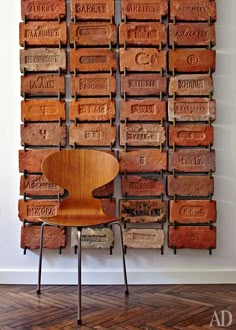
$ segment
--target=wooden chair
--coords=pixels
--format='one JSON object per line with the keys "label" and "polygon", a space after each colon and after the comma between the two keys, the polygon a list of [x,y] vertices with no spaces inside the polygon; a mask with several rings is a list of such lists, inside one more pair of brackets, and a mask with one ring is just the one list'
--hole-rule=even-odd
{"label": "wooden chair", "polygon": [[41,227],[40,248],[39,262],[38,283],[37,293],[40,294],[41,284],[42,256],[43,246],[44,228],[46,224],[60,226],[77,227],[78,231],[78,316],[77,320],[78,324],[82,324],[81,317],[81,231],[83,227],[94,226],[105,224],[115,224],[119,226],[123,261],[123,267],[125,287],[125,293],[128,294],[128,289],[126,269],[122,231],[122,227],[119,221],[120,218],[108,216],[103,211],[101,200],[94,198],[92,195],[93,190],[110,182],[116,177],[119,171],[119,164],[116,158],[110,154],[105,152],[96,150],[81,149],[79,150],[68,150],[58,151],[48,156],[44,161],[42,165],[42,171],[49,181],[56,184],[61,187],[65,188],[69,192],[69,197],[60,202],[59,210],[57,215],[52,217],[47,217],[39,219],[44,222]]}

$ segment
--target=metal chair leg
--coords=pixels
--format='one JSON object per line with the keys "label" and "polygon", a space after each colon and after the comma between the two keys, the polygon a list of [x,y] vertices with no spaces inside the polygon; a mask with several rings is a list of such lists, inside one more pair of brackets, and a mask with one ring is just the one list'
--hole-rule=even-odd
{"label": "metal chair leg", "polygon": [[124,283],[125,285],[125,294],[127,295],[129,294],[127,278],[126,265],[124,249],[123,238],[123,232],[122,227],[120,222],[115,222],[111,224],[114,225],[118,225],[120,229],[120,236],[121,248],[123,264]]}
{"label": "metal chair leg", "polygon": [[81,311],[82,307],[81,306],[81,232],[82,228],[78,227],[77,229],[78,233],[78,251],[77,249],[78,257],[78,302],[77,319],[77,324],[80,325],[82,324]]}
{"label": "metal chair leg", "polygon": [[46,224],[44,221],[44,224],[43,222],[41,226],[40,243],[40,249],[39,258],[38,275],[38,279],[37,294],[41,294],[41,279],[42,265],[42,261],[43,245],[44,232],[44,228]]}

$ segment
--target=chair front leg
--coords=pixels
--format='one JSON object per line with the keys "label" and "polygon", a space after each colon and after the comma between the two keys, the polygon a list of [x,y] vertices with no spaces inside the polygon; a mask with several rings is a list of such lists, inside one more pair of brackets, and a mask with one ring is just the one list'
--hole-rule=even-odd
{"label": "chair front leg", "polygon": [[80,325],[82,324],[81,311],[82,307],[81,306],[81,234],[82,228],[80,227],[77,228],[78,234],[78,252],[77,250],[78,256],[78,303],[77,320],[77,324]]}
{"label": "chair front leg", "polygon": [[44,224],[43,222],[41,226],[40,243],[40,249],[39,258],[38,275],[38,279],[37,294],[41,294],[41,280],[42,264],[42,260],[43,246],[44,232],[44,228],[46,224],[45,221]]}

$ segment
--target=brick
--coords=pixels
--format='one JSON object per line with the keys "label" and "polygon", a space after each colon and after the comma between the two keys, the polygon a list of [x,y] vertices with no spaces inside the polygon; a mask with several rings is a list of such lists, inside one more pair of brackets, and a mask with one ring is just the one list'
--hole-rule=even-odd
{"label": "brick", "polygon": [[101,48],[82,48],[80,49],[70,49],[70,71],[73,72],[76,70],[80,72],[105,72],[116,71],[117,67],[116,54],[114,50],[107,49]]}
{"label": "brick", "polygon": [[40,219],[42,217],[51,217],[56,215],[58,211],[59,206],[59,202],[55,200],[28,200],[24,201],[23,199],[18,201],[18,211],[19,211],[18,215],[20,220],[22,221],[24,220],[32,222],[41,222]]}
{"label": "brick", "polygon": [[78,76],[74,77],[74,75],[71,79],[72,89],[72,93],[73,97],[76,94],[80,96],[110,96],[110,93],[115,95],[116,91],[116,78],[106,73],[101,73],[99,74],[79,74]]}
{"label": "brick", "polygon": [[168,1],[166,0],[149,0],[145,1],[141,0],[121,0],[121,11],[122,21],[126,18],[130,20],[160,20],[162,16],[166,16],[168,12]]}
{"label": "brick", "polygon": [[215,26],[214,24],[209,25],[208,23],[179,23],[175,24],[169,23],[169,45],[184,46],[207,46],[210,42],[213,47],[216,43]]}
{"label": "brick", "polygon": [[200,249],[210,249],[208,248],[216,249],[216,229],[213,225],[211,229],[209,227],[203,226],[187,226],[177,227],[175,230],[173,226],[170,226],[168,236],[168,245],[171,249],[175,247],[179,249],[181,248]]}
{"label": "brick", "polygon": [[57,20],[60,16],[60,19],[65,19],[66,15],[66,0],[46,0],[48,1],[40,0],[21,0],[21,16],[22,20],[31,20],[29,21],[36,20],[36,21],[43,20]]}
{"label": "brick", "polygon": [[120,23],[119,28],[119,43],[121,47],[125,44],[128,46],[156,46],[156,47],[160,45],[165,46],[167,42],[167,36],[166,25],[158,22],[130,22],[126,23]]}
{"label": "brick", "polygon": [[[104,249],[109,249],[110,247],[114,248],[114,233],[112,229],[110,228],[83,228],[81,234],[81,242],[82,248]],[[78,233],[77,228],[72,228],[71,235],[71,247],[79,246],[78,245]]]}
{"label": "brick", "polygon": [[175,193],[178,196],[189,196],[194,197],[192,196],[201,197],[207,197],[212,194],[214,193],[214,181],[213,177],[205,176],[181,176],[177,175],[179,176],[168,176],[167,181],[168,182],[167,187],[168,195],[172,197]]}
{"label": "brick", "polygon": [[173,151],[174,150],[169,150],[169,171],[173,171],[175,169],[176,171],[183,172],[204,172],[215,171],[215,150],[209,151],[205,149],[181,149],[183,150],[179,150]]}
{"label": "brick", "polygon": [[22,73],[25,70],[30,72],[39,71],[57,71],[60,69],[65,72],[66,68],[66,49],[46,48],[35,48],[31,49],[20,49],[20,69]]}
{"label": "brick", "polygon": [[96,197],[107,197],[114,194],[114,183],[113,181],[103,186],[98,188],[93,191],[93,195]]}
{"label": "brick", "polygon": [[169,121],[210,121],[208,120],[214,121],[216,117],[216,100],[211,100],[207,98],[200,98],[194,97],[196,98],[179,98],[174,100],[170,98],[168,100],[168,113]]}
{"label": "brick", "polygon": [[42,195],[47,196],[58,195],[58,194],[62,195],[64,193],[64,189],[60,187],[53,183],[49,182],[47,178],[43,175],[25,175],[27,176],[22,175],[20,179],[20,194],[23,195],[24,193],[28,196],[38,196]]}
{"label": "brick", "polygon": [[156,124],[141,124],[137,123],[133,124],[128,124],[126,125],[121,123],[120,126],[120,145],[124,145],[126,144],[129,146],[159,146],[165,142],[165,128],[160,125]]}
{"label": "brick", "polygon": [[142,149],[138,150],[134,150],[126,152],[119,150],[120,171],[121,173],[128,172],[159,172],[167,169],[167,154],[165,151],[161,151],[157,149]]}
{"label": "brick", "polygon": [[109,124],[102,123],[100,124],[89,124],[85,123],[87,124],[79,124],[76,126],[73,124],[70,125],[69,134],[69,144],[72,145],[77,144],[75,145],[86,146],[110,146],[115,144],[116,138],[116,126],[112,126]]}
{"label": "brick", "polygon": [[149,200],[120,200],[120,215],[123,221],[130,223],[148,223],[165,222],[167,213],[167,203],[166,201],[147,199]]}
{"label": "brick", "polygon": [[211,20],[215,21],[216,19],[216,5],[215,0],[196,0],[192,1],[186,0],[170,0],[170,18],[172,21],[175,17],[176,20],[185,21],[208,21],[209,17],[211,17]]}
{"label": "brick", "polygon": [[76,119],[79,121],[109,121],[110,119],[114,120],[115,118],[115,101],[107,98],[82,98],[76,101],[72,100],[70,103],[70,112],[69,116],[71,121],[73,121]]}
{"label": "brick", "polygon": [[213,85],[213,80],[211,76],[207,74],[188,74],[184,75],[180,75],[175,77],[171,77],[170,79],[169,88],[169,94],[172,95],[176,92],[176,95],[185,96],[192,96],[190,95],[197,96],[208,96],[208,95],[213,93],[214,90]]}
{"label": "brick", "polygon": [[21,77],[21,96],[24,96],[24,94],[28,96],[58,96],[58,94],[65,95],[65,78],[63,75],[61,76],[54,74],[29,74],[29,75]]}
{"label": "brick", "polygon": [[42,100],[37,99],[39,100],[30,100],[22,101],[21,104],[21,120],[24,121],[54,121],[65,120],[65,101],[50,100],[40,99]]}
{"label": "brick", "polygon": [[169,145],[173,145],[175,142],[176,146],[206,146],[213,145],[213,140],[214,130],[212,126],[208,125],[198,124],[194,125],[190,124],[188,125],[180,124],[182,125],[170,126],[169,127]]}
{"label": "brick", "polygon": [[126,70],[129,71],[140,71],[159,72],[163,69],[164,70],[166,66],[166,52],[163,50],[159,50],[155,48],[120,48],[120,71],[123,72]]}
{"label": "brick", "polygon": [[165,120],[166,118],[166,101],[164,100],[157,99],[153,99],[148,99],[138,100],[132,99],[124,100],[120,100],[120,120],[125,122],[126,118],[129,121],[158,121]]}
{"label": "brick", "polygon": [[114,4],[114,0],[72,0],[71,3],[71,19],[75,18],[79,20],[111,20],[112,17],[114,17],[115,11]]}
{"label": "brick", "polygon": [[56,123],[29,123],[25,125],[23,123],[21,126],[21,145],[27,144],[25,145],[30,146],[58,146],[60,143],[61,147],[66,145],[66,125],[64,124],[61,125]]}
{"label": "brick", "polygon": [[[45,248],[52,249],[65,248],[66,246],[66,233],[65,228],[59,227],[49,226],[45,226],[44,231],[43,247]],[[26,247],[31,250],[35,249],[39,249],[40,245],[40,234],[41,226],[31,225],[21,226],[21,248],[25,248]]]}
{"label": "brick", "polygon": [[140,73],[138,74],[128,74],[126,75],[122,74],[121,77],[121,92],[122,96],[125,93],[130,96],[156,96],[160,94],[161,92],[165,94],[167,91],[167,78],[164,76],[159,75],[161,74],[154,74]]}
{"label": "brick", "polygon": [[185,73],[204,73],[209,72],[209,68],[213,72],[215,71],[216,61],[216,50],[200,49],[178,49],[176,50],[169,50],[168,54],[169,64],[169,71],[175,70],[176,72]]}
{"label": "brick", "polygon": [[25,42],[27,46],[40,46],[38,47],[47,46],[57,46],[61,43],[62,46],[66,46],[67,41],[66,22],[60,22],[62,23],[54,22],[49,21],[45,22],[34,22],[20,23],[20,46],[24,46]]}
{"label": "brick", "polygon": [[110,44],[114,46],[117,42],[117,28],[115,24],[108,23],[104,22],[80,22],[78,23],[74,23],[70,24],[70,43],[72,44],[76,43],[79,46],[106,46]]}
{"label": "brick", "polygon": [[165,185],[164,180],[162,177],[154,175],[152,176],[135,176],[125,175],[127,176],[122,176],[121,185],[122,196],[128,195],[129,196],[160,196],[160,195],[165,193]]}
{"label": "brick", "polygon": [[37,149],[33,150],[29,150],[25,151],[23,150],[19,150],[19,172],[24,172],[24,170],[28,172],[29,173],[35,173],[42,172],[41,167],[41,165],[44,159],[48,156],[56,151],[55,149]]}
{"label": "brick", "polygon": [[170,209],[169,222],[172,223],[175,221],[182,224],[190,224],[203,223],[216,222],[216,201],[200,200],[178,200],[174,201],[170,201]]}
{"label": "brick", "polygon": [[123,233],[124,245],[129,248],[138,248],[142,249],[147,248],[161,249],[164,245],[164,231],[160,229],[125,229]]}

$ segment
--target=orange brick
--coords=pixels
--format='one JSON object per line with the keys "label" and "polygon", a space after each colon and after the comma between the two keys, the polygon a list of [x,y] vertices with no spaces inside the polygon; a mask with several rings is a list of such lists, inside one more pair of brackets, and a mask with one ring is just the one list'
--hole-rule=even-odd
{"label": "orange brick", "polygon": [[112,17],[114,17],[115,11],[114,4],[114,0],[71,0],[71,18],[73,19],[75,18],[79,20],[111,20]]}
{"label": "orange brick", "polygon": [[43,217],[49,217],[54,216],[58,213],[59,202],[55,200],[29,200],[23,201],[25,200],[19,200],[18,207],[18,211],[19,211],[18,215],[20,220],[22,221],[24,220],[32,222],[41,222],[40,218]]}
{"label": "orange brick", "polygon": [[60,194],[61,196],[64,192],[64,189],[60,187],[53,183],[49,182],[47,178],[43,175],[25,175],[27,176],[22,175],[20,179],[20,194],[23,195],[24,193],[28,196],[38,196],[42,195],[44,196],[48,195],[49,196],[56,195]]}
{"label": "orange brick", "polygon": [[37,20],[35,21],[44,20],[57,20],[60,16],[60,19],[65,19],[66,15],[66,0],[47,0],[46,2],[43,0],[21,0],[21,17],[23,21],[24,19],[31,20]]}
{"label": "orange brick", "polygon": [[168,12],[168,1],[166,0],[145,0],[147,1],[139,0],[121,0],[121,16],[124,21],[125,17],[130,20],[160,20],[161,16],[166,16]]}
{"label": "orange brick", "polygon": [[24,121],[24,120],[29,121],[59,121],[60,119],[65,120],[65,101],[49,100],[42,99],[39,99],[35,100],[30,100],[22,101],[21,104],[21,120]]}
{"label": "orange brick", "polygon": [[19,150],[19,172],[24,172],[24,170],[28,172],[29,173],[37,173],[42,172],[41,167],[41,165],[44,159],[49,155],[55,152],[57,150],[53,149],[36,149],[34,150],[29,150],[23,151],[25,150]]}
{"label": "orange brick", "polygon": [[170,79],[169,88],[169,94],[172,95],[175,93],[180,96],[207,96],[212,93],[213,93],[214,90],[213,85],[213,80],[211,76],[207,74],[188,74],[184,75],[179,75],[175,77],[171,77]]}

